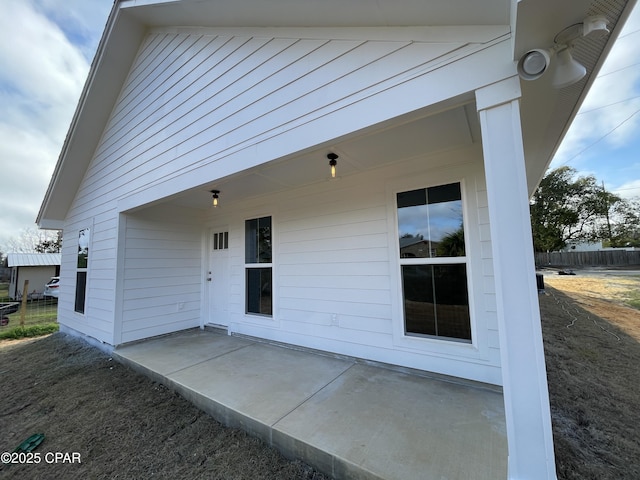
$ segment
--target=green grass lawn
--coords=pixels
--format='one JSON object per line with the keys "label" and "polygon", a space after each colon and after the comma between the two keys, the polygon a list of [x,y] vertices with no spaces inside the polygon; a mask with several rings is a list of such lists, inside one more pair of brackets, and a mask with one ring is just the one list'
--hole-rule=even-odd
{"label": "green grass lawn", "polygon": [[[636,309],[640,310],[640,281],[638,283],[638,288],[629,290],[626,294],[626,303],[630,306]],[[640,278],[640,277],[633,277],[635,278],[640,280]]]}
{"label": "green grass lawn", "polygon": [[[27,301],[24,315],[24,327],[20,324],[22,315],[20,310],[7,316],[10,319],[8,324],[0,327],[0,339],[5,338],[19,338],[27,336],[31,336],[40,335],[57,331],[57,299],[47,298],[46,299]],[[9,302],[8,293],[8,283],[0,284],[0,302]]]}

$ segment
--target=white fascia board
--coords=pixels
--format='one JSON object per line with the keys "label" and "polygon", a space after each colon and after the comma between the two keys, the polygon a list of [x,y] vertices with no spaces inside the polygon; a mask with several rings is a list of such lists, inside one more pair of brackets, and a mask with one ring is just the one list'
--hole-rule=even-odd
{"label": "white fascia board", "polygon": [[57,224],[63,221],[92,157],[114,103],[143,37],[144,28],[128,15],[122,15],[116,2],[108,20],[73,117],[50,182],[35,222],[43,228],[44,224]]}
{"label": "white fascia board", "polygon": [[151,27],[148,33],[191,34],[241,36],[251,36],[257,38],[325,39],[332,40],[393,41],[410,41],[428,43],[474,43],[481,44],[489,42],[499,37],[509,34],[510,30],[508,25],[495,25],[493,26],[450,26],[446,27],[434,26],[406,27],[263,27],[187,27],[183,26],[161,27]]}

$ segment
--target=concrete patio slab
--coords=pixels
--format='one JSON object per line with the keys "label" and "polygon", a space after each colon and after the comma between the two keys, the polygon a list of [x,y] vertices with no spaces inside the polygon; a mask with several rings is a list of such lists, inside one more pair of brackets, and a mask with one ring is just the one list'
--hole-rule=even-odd
{"label": "concrete patio slab", "polygon": [[170,379],[207,397],[213,398],[219,403],[263,424],[271,426],[294,410],[350,367],[351,363],[344,360],[318,355],[312,355],[299,351],[257,343],[169,375]]}
{"label": "concrete patio slab", "polygon": [[274,426],[273,443],[282,450],[296,448],[293,444],[301,442],[335,457],[334,468],[342,478],[354,478],[358,472],[364,471],[385,479],[464,479],[491,480],[506,478],[506,434],[502,396],[494,391],[479,389],[359,364],[354,366]]}
{"label": "concrete patio slab", "polygon": [[503,399],[497,388],[442,377],[432,378],[410,370],[403,370],[276,345],[199,330],[192,330],[116,348],[114,357],[172,388],[223,423],[231,426],[243,428],[292,458],[299,458],[336,479],[435,480],[497,480],[506,478],[507,452]]}
{"label": "concrete patio slab", "polygon": [[178,335],[170,335],[157,338],[150,341],[139,342],[118,347],[117,351],[119,355],[153,371],[163,375],[172,373],[252,344],[252,342],[237,338],[224,335],[216,335],[211,332],[197,329],[182,332]]}

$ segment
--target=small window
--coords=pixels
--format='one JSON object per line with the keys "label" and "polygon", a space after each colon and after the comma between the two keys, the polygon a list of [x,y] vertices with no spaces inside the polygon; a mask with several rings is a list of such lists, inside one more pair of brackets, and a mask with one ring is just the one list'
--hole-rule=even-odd
{"label": "small window", "polygon": [[75,312],[84,313],[85,309],[87,282],[87,274],[89,261],[90,229],[86,228],[87,229],[80,230],[78,240],[78,247],[77,266],[75,300]]}
{"label": "small window", "polygon": [[245,221],[245,255],[246,285],[246,313],[256,314],[268,316],[272,316],[272,234],[271,217],[263,217]]}
{"label": "small window", "polygon": [[228,232],[222,232],[218,233],[213,233],[213,250],[225,250],[229,248]]}
{"label": "small window", "polygon": [[76,274],[76,284],[75,307],[75,312],[80,313],[85,313],[86,290],[87,276],[87,271],[78,271]]}
{"label": "small window", "polygon": [[461,188],[459,183],[445,185],[397,193],[399,250],[403,295],[405,334],[412,336],[425,336],[471,342],[471,331],[467,279],[467,268]]}

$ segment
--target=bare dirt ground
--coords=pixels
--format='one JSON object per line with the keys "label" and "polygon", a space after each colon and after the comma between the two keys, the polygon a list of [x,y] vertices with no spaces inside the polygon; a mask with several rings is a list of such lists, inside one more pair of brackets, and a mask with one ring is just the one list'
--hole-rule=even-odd
{"label": "bare dirt ground", "polygon": [[[58,334],[34,340],[0,342],[0,452],[11,451],[33,433],[45,433],[46,439],[33,453],[40,453],[40,463],[0,465],[0,478],[59,479],[109,478],[132,479],[150,478],[171,479],[293,479],[326,480],[324,476],[298,462],[290,462],[258,441],[237,430],[227,429],[168,389],[135,373],[80,341]],[[547,275],[547,292],[540,297],[558,475],[559,479],[635,480],[640,478],[640,376],[640,311],[623,306],[627,288],[638,288],[640,278],[619,279],[601,275],[593,278],[580,274],[569,277]],[[56,452],[80,455],[81,463],[51,463]]]}
{"label": "bare dirt ground", "polygon": [[546,293],[540,299],[558,476],[559,479],[640,479],[640,401],[640,311],[626,306],[623,302],[640,287],[640,277],[577,271],[577,276],[545,275]]}
{"label": "bare dirt ground", "polygon": [[[45,433],[45,441],[32,452],[41,454],[39,463],[23,464],[0,464],[0,478],[39,479],[202,479],[327,480],[323,476],[300,462],[291,462],[259,441],[238,430],[225,428],[210,417],[170,390],[135,373],[83,342],[59,333],[35,340],[0,342],[0,452],[11,452],[27,438],[36,433]],[[70,454],[68,460],[74,460],[74,453],[79,454],[81,463],[52,463],[57,452]]]}
{"label": "bare dirt ground", "polygon": [[640,292],[640,270],[635,276],[633,273],[622,276],[620,272],[610,271],[586,271],[575,271],[576,275],[545,275],[545,284],[561,291],[575,301],[578,305],[594,315],[599,316],[614,323],[628,334],[640,342],[640,311],[629,307],[626,303],[629,297]]}

